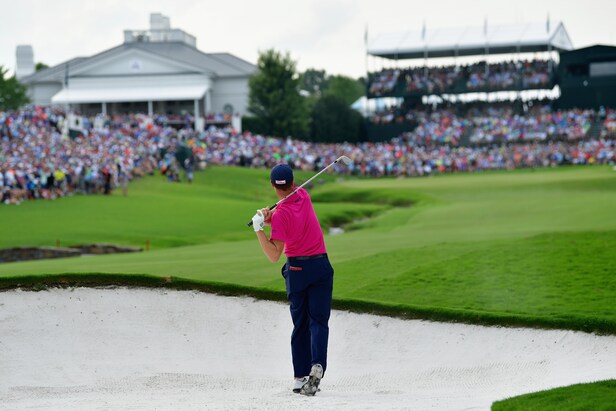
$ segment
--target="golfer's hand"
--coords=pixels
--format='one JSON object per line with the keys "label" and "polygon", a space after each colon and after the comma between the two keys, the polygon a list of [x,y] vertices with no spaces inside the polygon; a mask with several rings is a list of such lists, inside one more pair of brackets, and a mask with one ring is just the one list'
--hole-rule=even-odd
{"label": "golfer's hand", "polygon": [[257,210],[256,214],[252,217],[253,227],[255,232],[262,231],[265,223],[265,218],[261,210]]}
{"label": "golfer's hand", "polygon": [[268,208],[264,208],[260,210],[264,217],[264,219],[265,225],[271,225],[271,218],[273,214],[273,211]]}

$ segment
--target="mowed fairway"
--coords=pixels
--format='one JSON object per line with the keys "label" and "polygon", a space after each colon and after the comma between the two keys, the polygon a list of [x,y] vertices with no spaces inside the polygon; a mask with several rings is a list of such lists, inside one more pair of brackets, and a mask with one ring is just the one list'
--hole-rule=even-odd
{"label": "mowed fairway", "polygon": [[[600,331],[616,334],[616,215],[616,173],[606,166],[455,175],[416,179],[342,180],[331,175],[311,189],[317,212],[324,224],[356,220],[345,234],[325,239],[336,273],[334,297],[343,306],[425,318],[455,319],[472,322],[534,325]],[[265,171],[234,168],[213,168],[197,175],[195,185],[166,183],[160,176],[149,177],[130,185],[129,197],[77,197],[48,202],[32,202],[0,209],[0,222],[3,232],[1,247],[24,245],[53,245],[58,238],[62,245],[92,242],[107,242],[143,246],[150,239],[153,249],[146,253],[0,264],[0,277],[10,277],[30,274],[97,273],[147,274],[253,287],[280,292],[284,290],[279,264],[271,265],[263,255],[251,229],[245,226],[256,209],[275,202]],[[308,178],[311,173],[298,174],[300,182]]]}

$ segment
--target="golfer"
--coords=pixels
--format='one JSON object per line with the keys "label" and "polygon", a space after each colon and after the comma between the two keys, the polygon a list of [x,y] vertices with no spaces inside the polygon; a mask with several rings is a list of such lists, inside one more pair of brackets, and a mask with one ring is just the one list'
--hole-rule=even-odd
{"label": "golfer", "polygon": [[[328,259],[322,232],[307,191],[302,188],[285,200],[279,203],[272,212],[267,208],[258,211],[252,219],[254,229],[260,244],[265,254],[272,263],[276,263],[283,252],[288,259],[282,269],[294,327],[291,338],[291,347],[295,379],[293,391],[306,395],[314,395],[327,366],[328,324],[331,308],[334,271]],[[294,190],[294,178],[292,169],[286,164],[279,164],[272,169],[270,175],[271,183],[280,201]],[[269,239],[263,230],[265,224],[271,224],[271,235]]]}

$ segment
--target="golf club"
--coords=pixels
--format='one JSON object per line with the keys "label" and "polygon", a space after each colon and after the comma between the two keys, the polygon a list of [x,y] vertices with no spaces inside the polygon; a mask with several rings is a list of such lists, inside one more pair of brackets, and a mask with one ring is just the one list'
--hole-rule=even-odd
{"label": "golf club", "polygon": [[[280,203],[290,197],[310,182],[336,163],[341,162],[347,165],[351,163],[351,159],[345,155],[339,157],[316,174],[308,180],[298,187],[292,192],[288,195],[274,204],[268,209],[272,210]],[[252,219],[248,224],[249,227],[253,225]]]}

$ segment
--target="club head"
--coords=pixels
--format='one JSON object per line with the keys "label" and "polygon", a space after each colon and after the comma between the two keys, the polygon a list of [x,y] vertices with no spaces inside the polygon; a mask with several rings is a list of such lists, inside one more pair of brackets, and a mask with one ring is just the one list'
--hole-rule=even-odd
{"label": "club head", "polygon": [[350,164],[352,160],[348,157],[343,155],[338,158],[337,161],[340,161],[347,165],[349,165]]}

